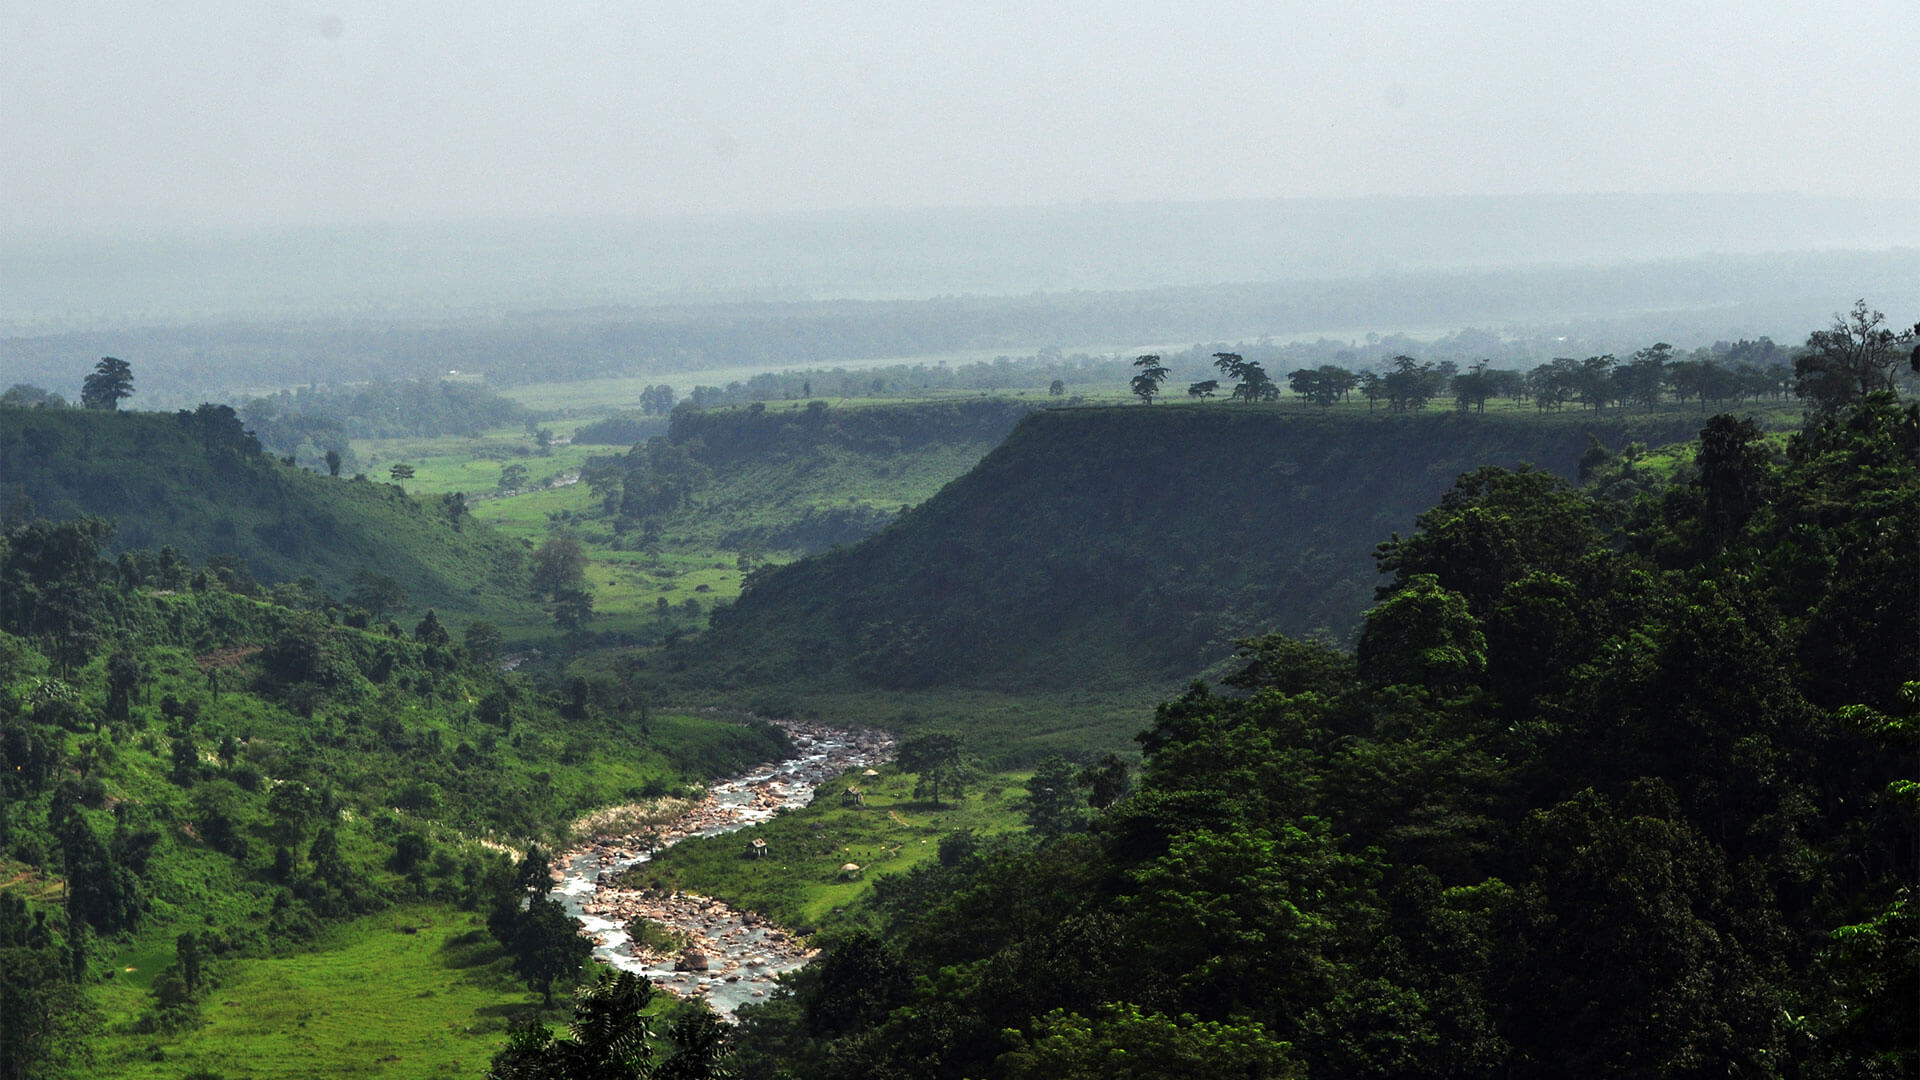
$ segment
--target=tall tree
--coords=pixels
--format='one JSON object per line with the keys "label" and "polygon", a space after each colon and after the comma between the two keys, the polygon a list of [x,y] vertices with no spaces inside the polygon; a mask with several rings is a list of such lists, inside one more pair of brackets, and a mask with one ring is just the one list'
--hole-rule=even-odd
{"label": "tall tree", "polygon": [[542,993],[545,1007],[552,1008],[554,982],[575,975],[591,956],[592,946],[579,932],[579,927],[558,901],[543,897],[532,901],[515,922],[511,938],[503,943],[511,956],[514,970],[526,980],[528,988]]}
{"label": "tall tree", "polygon": [[1057,836],[1073,827],[1078,817],[1078,793],[1075,788],[1074,772],[1065,759],[1056,754],[1042,761],[1026,784],[1024,811],[1027,825],[1042,836]]}
{"label": "tall tree", "polygon": [[96,366],[94,372],[84,379],[82,393],[82,403],[87,409],[116,410],[119,402],[133,394],[133,379],[129,363],[112,357],[103,357]]}
{"label": "tall tree", "polygon": [[1140,371],[1130,381],[1131,392],[1142,399],[1143,404],[1151,404],[1153,398],[1160,393],[1161,386],[1168,377],[1170,371],[1161,364],[1159,355],[1147,354],[1137,358],[1132,364]]}
{"label": "tall tree", "polygon": [[364,569],[355,573],[352,579],[353,589],[348,598],[349,602],[360,606],[377,619],[389,612],[398,610],[408,602],[407,592],[397,579],[391,576]]}
{"label": "tall tree", "polygon": [[1215,366],[1227,377],[1236,380],[1237,384],[1230,395],[1230,399],[1251,402],[1276,400],[1280,391],[1258,362],[1246,361],[1239,353],[1214,353]]}
{"label": "tall tree", "polygon": [[940,792],[943,786],[956,795],[963,794],[968,774],[964,753],[964,742],[960,735],[944,732],[933,732],[905,739],[899,746],[896,759],[901,769],[919,776],[916,795],[927,790],[935,806],[941,805]]}
{"label": "tall tree", "polygon": [[564,593],[586,591],[586,557],[581,544],[570,536],[550,536],[533,555],[531,584],[535,596],[546,596],[558,601]]}
{"label": "tall tree", "polygon": [[1861,400],[1873,391],[1894,389],[1893,372],[1906,357],[1904,346],[1913,344],[1920,331],[1920,326],[1897,333],[1885,327],[1884,313],[1869,310],[1863,298],[1844,316],[1836,315],[1831,328],[1810,333],[1805,348],[1795,360],[1795,392],[1820,411],[1832,412]]}

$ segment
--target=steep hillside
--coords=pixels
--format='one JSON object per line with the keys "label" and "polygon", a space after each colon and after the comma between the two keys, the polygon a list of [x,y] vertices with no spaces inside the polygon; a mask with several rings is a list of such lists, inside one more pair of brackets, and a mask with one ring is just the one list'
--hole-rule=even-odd
{"label": "steep hillside", "polygon": [[469,517],[461,500],[416,501],[388,483],[332,478],[289,466],[263,453],[226,407],[204,406],[192,413],[129,413],[71,410],[0,410],[0,502],[9,525],[39,515],[60,521],[90,514],[115,521],[114,550],[172,547],[196,563],[216,554],[238,554],[263,584],[311,577],[336,596],[350,592],[354,575],[364,569],[394,578],[409,592],[414,607],[493,616],[525,604],[524,547]]}
{"label": "steep hillside", "polygon": [[1043,688],[1100,682],[1130,684],[1178,676],[1224,657],[1236,637],[1272,630],[1348,642],[1377,582],[1371,551],[1380,538],[1404,529],[1463,472],[1480,466],[1532,464],[1571,478],[1592,437],[1614,448],[1633,440],[1657,444],[1690,436],[1701,421],[1693,416],[1392,414],[1330,416],[1218,405],[1049,411],[1031,415],[980,465],[867,542],[761,574],[686,657],[688,669],[708,685],[869,686],[899,689],[953,684]]}
{"label": "steep hillside", "polygon": [[[294,609],[224,590],[129,588],[99,547],[92,523],[37,521],[0,533],[0,1069],[3,1077],[366,1076],[374,1047],[403,1046],[412,1075],[473,1076],[506,1039],[506,1016],[541,1007],[525,958],[543,947],[516,921],[523,895],[502,848],[555,843],[586,810],[688,794],[692,785],[792,750],[776,728],[713,716],[670,716],[597,686],[539,682],[525,670],[501,673],[490,650],[456,644],[438,619],[421,619],[411,635],[348,627],[317,608]],[[243,1067],[206,1068],[236,1026],[245,1050]],[[587,945],[576,943],[549,970],[564,992]],[[563,916],[561,945],[579,941]],[[383,997],[400,1007],[366,1009]]]}
{"label": "steep hillside", "polygon": [[902,507],[918,503],[967,470],[1001,442],[1033,405],[1010,397],[845,407],[819,399],[791,408],[763,406],[675,412],[667,435],[636,447],[610,471],[614,482],[606,486],[617,529],[654,535],[667,543],[721,549],[806,554],[857,541],[885,525]]}

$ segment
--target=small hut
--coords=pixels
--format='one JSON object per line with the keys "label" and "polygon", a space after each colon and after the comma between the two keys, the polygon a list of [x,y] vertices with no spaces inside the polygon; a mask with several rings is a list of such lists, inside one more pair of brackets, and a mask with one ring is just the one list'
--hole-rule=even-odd
{"label": "small hut", "polygon": [[756,859],[763,858],[768,852],[768,844],[764,838],[756,837],[749,842],[744,853],[747,858]]}
{"label": "small hut", "polygon": [[861,808],[865,806],[863,790],[856,786],[847,786],[841,798],[842,805],[849,808]]}
{"label": "small hut", "polygon": [[849,881],[858,879],[860,875],[862,868],[857,864],[849,862],[843,865],[840,869],[839,878],[844,881]]}

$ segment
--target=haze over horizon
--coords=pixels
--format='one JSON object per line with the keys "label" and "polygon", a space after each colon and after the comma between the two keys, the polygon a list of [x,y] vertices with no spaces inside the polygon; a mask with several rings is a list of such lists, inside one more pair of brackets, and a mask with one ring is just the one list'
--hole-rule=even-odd
{"label": "haze over horizon", "polygon": [[1920,72],[1894,46],[1920,39],[1920,3],[1853,0],[1813,11],[1787,3],[1552,5],[1505,3],[1215,4],[1198,14],[1142,4],[985,4],[941,12],[859,4],[586,5],[535,11],[501,3],[188,3],[155,8],[0,2],[0,252],[0,323],[12,333],[124,320],[771,299],[872,299],[1157,287],[1420,271],[1920,246]]}
{"label": "haze over horizon", "polygon": [[976,5],[940,12],[875,5],[584,6],[535,10],[499,3],[343,3],[0,6],[0,139],[13,149],[0,164],[0,228],[162,230],[538,218],[1365,196],[1797,192],[1816,196],[1911,197],[1920,167],[1920,73],[1898,46],[1920,39],[1920,6],[1905,0],[1858,0],[1828,5],[1632,2],[1600,6],[1500,3],[1216,4],[1199,13],[1144,4]]}

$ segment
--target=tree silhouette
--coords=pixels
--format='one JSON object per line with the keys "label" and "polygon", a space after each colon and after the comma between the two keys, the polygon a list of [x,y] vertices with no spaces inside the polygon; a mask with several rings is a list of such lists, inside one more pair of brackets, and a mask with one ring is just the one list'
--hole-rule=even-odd
{"label": "tree silhouette", "polygon": [[1153,398],[1160,393],[1161,384],[1167,379],[1170,371],[1161,364],[1159,355],[1148,354],[1139,357],[1132,364],[1141,371],[1130,381],[1131,392],[1142,399],[1143,404],[1151,404]]}
{"label": "tree silhouette", "polygon": [[94,372],[84,379],[81,398],[83,404],[87,409],[116,410],[119,401],[132,395],[133,377],[128,363],[113,357],[103,357],[96,366]]}
{"label": "tree silhouette", "polygon": [[1810,333],[1805,350],[1795,360],[1795,392],[1820,411],[1833,412],[1861,400],[1873,391],[1894,389],[1893,374],[1905,355],[1904,346],[1913,344],[1920,328],[1898,333],[1884,327],[1884,313],[1869,310],[1863,298],[1844,316],[1836,315],[1830,329]]}

